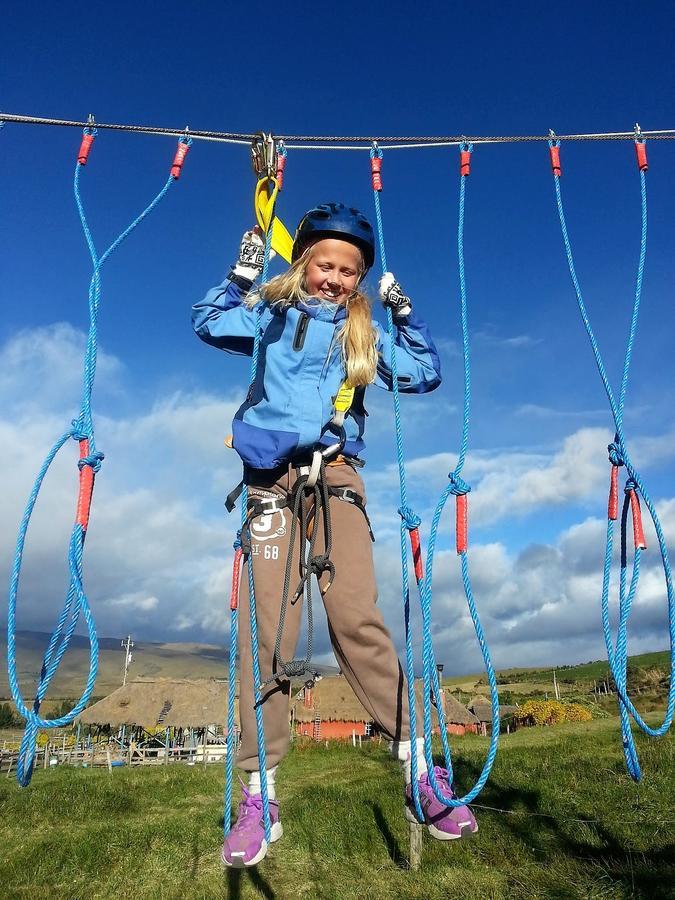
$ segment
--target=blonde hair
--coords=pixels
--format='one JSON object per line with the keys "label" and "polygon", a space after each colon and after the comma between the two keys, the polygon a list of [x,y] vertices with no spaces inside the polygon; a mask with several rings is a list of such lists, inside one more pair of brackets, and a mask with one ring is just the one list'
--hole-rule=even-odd
{"label": "blonde hair", "polygon": [[[338,334],[348,383],[353,387],[364,387],[374,381],[377,368],[376,333],[372,323],[369,298],[362,292],[355,288],[346,300],[347,317]],[[246,297],[245,304],[252,309],[261,300],[282,308],[307,300],[311,297],[306,288],[306,271],[312,251],[311,246],[290,267],[287,271],[271,279]],[[362,268],[359,274],[359,281],[364,273]]]}

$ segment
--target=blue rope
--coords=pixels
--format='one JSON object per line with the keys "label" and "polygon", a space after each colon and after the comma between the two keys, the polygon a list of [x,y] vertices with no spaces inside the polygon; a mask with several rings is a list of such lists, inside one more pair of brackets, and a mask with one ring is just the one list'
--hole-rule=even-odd
{"label": "blue rope", "polygon": [[[83,390],[79,416],[67,431],[59,437],[47,455],[39,471],[20,523],[10,584],[7,631],[9,683],[16,708],[26,721],[17,763],[17,780],[21,786],[28,786],[32,776],[39,729],[64,727],[70,724],[85,708],[92,694],[97,674],[99,649],[94,621],[82,581],[82,566],[86,529],[82,524],[76,523],[71,534],[68,553],[70,581],[65,601],[42,662],[40,677],[32,708],[26,706],[19,686],[16,662],[16,609],[24,547],[31,516],[47,471],[59,451],[70,438],[90,443],[88,455],[78,461],[79,468],[90,466],[95,474],[99,471],[104,454],[96,449],[91,406],[91,399],[96,368],[97,348],[97,317],[101,294],[100,270],[110,256],[162,199],[175,179],[171,176],[162,189],[147,207],[116,239],[99,258],[86,218],[80,192],[79,182],[82,165],[78,162],[75,169],[74,196],[93,266],[88,298],[90,322],[84,358]],[[81,614],[87,626],[90,649],[89,672],[85,688],[78,702],[70,712],[58,718],[46,719],[39,715],[41,705],[54,675],[69,644]],[[96,131],[86,127],[85,134],[95,135]]]}
{"label": "blue rope", "polygon": [[[271,827],[266,769],[266,749],[265,745],[256,610],[255,592],[252,554],[249,552],[246,559],[249,590],[249,607],[252,659],[254,703],[256,722],[258,755],[265,836],[268,846],[271,839]],[[231,615],[231,633],[229,672],[228,711],[228,748],[227,752],[224,821],[224,837],[226,838],[231,829],[231,805],[233,770],[233,756],[230,738],[233,727],[234,703],[234,685],[236,677],[236,658],[237,642],[236,637],[237,619],[236,610]],[[250,384],[254,382],[257,370],[262,333],[261,322],[263,304],[261,300],[256,307],[256,317],[253,348],[250,371]],[[267,281],[271,249],[273,212],[266,235],[263,268],[261,275],[262,285]],[[244,481],[241,498],[242,528],[246,525],[247,511],[248,487]],[[240,705],[245,699],[240,695]]]}
{"label": "blue rope", "polygon": [[[608,518],[602,592],[602,621],[609,666],[617,689],[624,754],[629,774],[637,781],[642,777],[630,721],[631,717],[642,731],[652,737],[662,736],[669,730],[675,711],[675,598],[673,592],[672,577],[666,543],[658,515],[644,484],[628,453],[623,425],[623,412],[641,299],[647,240],[647,204],[645,171],[640,171],[641,203],[641,239],[634,300],[618,404],[611,387],[605,367],[586,309],[577,275],[563,207],[559,177],[553,174],[558,212],[567,261],[581,316],[588,336],[599,373],[607,395],[615,426],[615,440],[608,446],[611,464],[625,466],[628,476],[626,490],[634,490],[641,495],[653,521],[661,554],[667,596],[671,655],[671,673],[666,712],[663,722],[658,728],[651,728],[638,712],[627,692],[627,628],[633,601],[638,588],[641,552],[639,548],[635,550],[631,580],[626,592],[627,568],[625,538],[627,509],[622,516],[622,548],[619,583],[619,616],[615,644],[612,637],[609,613],[609,595],[613,550],[614,520]],[[560,141],[550,139],[549,148],[560,147]]]}
{"label": "blue rope", "polygon": [[[416,707],[414,685],[414,659],[412,635],[410,624],[410,589],[409,582],[407,533],[419,527],[420,520],[408,506],[402,427],[395,342],[396,336],[391,308],[386,306],[387,331],[390,344],[390,359],[397,459],[399,477],[400,499],[399,515],[401,516],[400,539],[402,582],[402,601],[403,607],[406,650],[406,672],[408,692],[411,753],[411,785],[412,797],[416,813],[420,820],[424,819],[419,793],[416,739]],[[383,274],[388,271],[379,192],[373,187],[373,196],[374,200],[381,265]],[[382,150],[374,144],[370,152],[370,158],[382,158]],[[421,596],[422,586],[418,584]]]}
{"label": "blue rope", "polygon": [[[439,523],[448,498],[452,495],[457,497],[469,493],[471,488],[461,477],[467,453],[470,417],[471,377],[464,250],[464,236],[466,177],[460,174],[459,210],[457,231],[464,369],[464,395],[462,432],[458,460],[454,470],[449,475],[449,482],[439,498],[432,520],[428,544],[425,577],[425,597],[422,606],[423,624],[424,687],[425,697],[429,696],[432,683],[435,691],[439,691],[437,671],[434,658],[431,634],[431,613],[434,557]],[[427,752],[427,763],[429,767],[429,781],[438,800],[447,806],[455,807],[469,803],[477,797],[487,781],[495,759],[498,745],[500,722],[499,703],[496,679],[488,648],[478,614],[470,580],[468,555],[465,549],[460,554],[462,577],[466,599],[476,635],[483,657],[490,690],[492,717],[492,727],[488,752],[484,766],[474,786],[464,796],[449,800],[441,793],[434,775],[430,748]],[[425,706],[425,737],[431,730],[431,715]],[[452,768],[450,754],[444,745],[446,768],[452,778]],[[438,709],[441,734],[447,733],[442,709]],[[473,148],[472,144],[461,144],[459,150],[471,153]]]}

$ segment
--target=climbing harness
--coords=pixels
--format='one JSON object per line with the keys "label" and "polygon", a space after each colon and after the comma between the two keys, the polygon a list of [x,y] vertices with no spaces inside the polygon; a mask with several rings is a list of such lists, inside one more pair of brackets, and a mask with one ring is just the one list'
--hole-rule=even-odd
{"label": "climbing harness", "polygon": [[[420,518],[407,506],[407,491],[398,380],[395,353],[395,336],[391,304],[385,307],[391,351],[390,361],[400,493],[402,583],[411,743],[416,740],[416,712],[414,686],[413,650],[410,623],[410,597],[407,550],[405,533],[408,531],[422,614],[424,738],[424,745],[430,783],[438,801],[449,807],[464,805],[476,797],[486,782],[496,754],[499,729],[499,710],[495,676],[471,590],[468,569],[466,531],[466,498],[469,488],[460,477],[467,449],[469,418],[470,384],[469,354],[463,245],[465,178],[469,173],[471,145],[463,145],[461,149],[460,192],[458,240],[465,375],[464,422],[460,455],[456,469],[450,476],[450,483],[441,496],[432,521],[426,570],[424,570],[419,534]],[[455,493],[458,498],[458,551],[462,560],[462,570],[467,600],[485,662],[491,692],[493,723],[490,747],[484,768],[474,787],[464,797],[451,799],[441,793],[435,778],[432,751],[431,697],[441,697],[440,687],[431,634],[431,615],[433,558],[438,524],[449,493]],[[381,172],[383,151],[374,142],[371,152],[371,174],[382,269],[383,273],[387,272],[387,265],[379,194],[383,188]],[[425,821],[420,801],[416,752],[411,754],[411,788],[414,807],[420,821]],[[437,703],[440,734],[450,780],[452,776],[451,756],[442,705]]]}
{"label": "climbing harness", "polygon": [[[666,543],[658,515],[640,474],[633,464],[628,451],[623,423],[623,413],[631,360],[641,300],[647,241],[647,210],[646,173],[648,168],[645,138],[637,124],[633,135],[640,181],[641,201],[641,235],[634,301],[618,402],[612,389],[586,308],[576,270],[564,212],[560,183],[562,171],[560,160],[560,142],[554,133],[550,132],[549,147],[559,219],[567,261],[579,309],[609,403],[615,427],[615,437],[608,447],[611,468],[606,541],[601,604],[603,630],[609,665],[616,686],[621,724],[623,751],[628,772],[635,781],[641,780],[641,771],[630,720],[631,716],[643,733],[653,737],[662,736],[669,730],[675,710],[675,598],[673,594],[672,577]],[[646,723],[635,707],[627,692],[627,630],[631,609],[639,584],[641,553],[646,549],[639,498],[640,494],[653,522],[661,554],[667,596],[671,655],[671,671],[666,712],[662,725],[654,729]],[[621,466],[626,468],[627,476],[620,528],[619,614],[615,643],[612,638],[609,614],[609,600],[615,523],[618,516],[618,473]],[[628,511],[632,514],[634,552],[632,573],[628,584],[627,557]]]}
{"label": "climbing harness", "polygon": [[[17,762],[17,779],[22,786],[27,786],[31,780],[39,729],[63,727],[73,722],[86,706],[92,694],[98,670],[98,641],[93,617],[83,584],[82,562],[95,478],[105,454],[96,448],[91,402],[97,359],[97,322],[101,293],[101,269],[111,255],[158,204],[180,175],[191,141],[187,133],[180,138],[168,180],[153,200],[112,243],[104,253],[99,256],[87,221],[80,193],[80,174],[87,162],[97,131],[92,116],[85,128],[77,157],[74,180],[74,196],[93,268],[89,289],[89,312],[90,322],[84,358],[82,402],[79,415],[53,445],[41,467],[30,495],[20,525],[10,586],[8,617],[8,675],[13,698],[18,711],[27,720]],[[38,685],[31,709],[25,705],[18,682],[16,662],[16,608],[23,554],[30,519],[44,479],[51,464],[61,448],[71,438],[79,442],[79,488],[75,520],[69,544],[68,559],[70,582],[64,604],[43,659]],[[40,708],[55,673],[69,644],[81,614],[86,622],[90,649],[89,673],[84,691],[73,709],[65,715],[54,719],[40,717]]]}

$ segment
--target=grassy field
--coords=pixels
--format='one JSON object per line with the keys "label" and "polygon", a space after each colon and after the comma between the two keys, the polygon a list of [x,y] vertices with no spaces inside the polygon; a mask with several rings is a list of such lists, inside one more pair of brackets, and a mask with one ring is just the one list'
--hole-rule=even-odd
{"label": "grassy field", "polygon": [[[476,807],[480,830],[470,841],[441,844],[425,836],[422,868],[416,872],[407,870],[408,828],[402,814],[402,785],[397,765],[388,757],[384,744],[356,750],[349,746],[297,745],[281,764],[278,782],[285,835],[257,870],[223,873],[218,862],[222,816],[222,769],[178,766],[116,771],[67,769],[36,772],[31,788],[20,790],[13,780],[0,780],[0,881],[3,898],[74,898],[252,898],[452,898],[672,898],[675,881],[675,855],[673,851],[675,783],[673,737],[657,741],[638,739],[645,777],[639,787],[624,775],[616,718],[578,725],[522,730],[503,739],[494,772]],[[487,741],[469,736],[454,741],[459,787],[473,781],[482,763]]]}

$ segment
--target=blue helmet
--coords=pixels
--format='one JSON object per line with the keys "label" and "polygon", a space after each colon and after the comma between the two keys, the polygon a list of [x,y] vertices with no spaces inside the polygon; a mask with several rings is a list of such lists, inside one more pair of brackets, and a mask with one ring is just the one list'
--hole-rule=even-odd
{"label": "blue helmet", "polygon": [[295,235],[292,253],[292,262],[296,261],[310,244],[326,238],[336,238],[350,242],[359,248],[363,254],[366,270],[373,266],[375,255],[375,240],[372,226],[360,211],[352,207],[346,207],[343,203],[333,202],[322,204],[308,211],[299,224]]}

